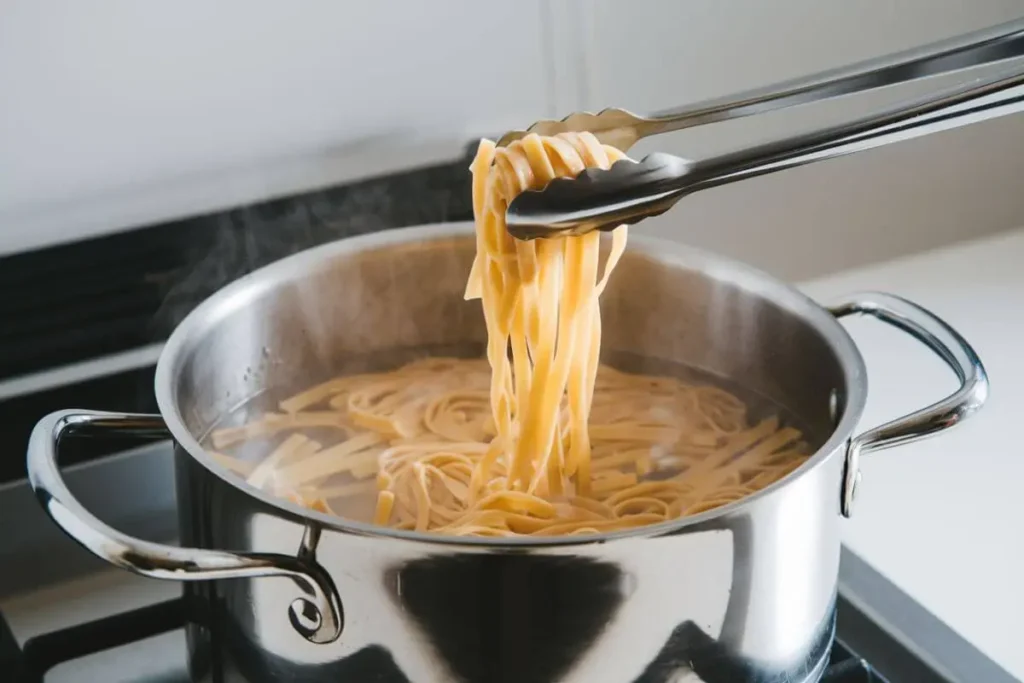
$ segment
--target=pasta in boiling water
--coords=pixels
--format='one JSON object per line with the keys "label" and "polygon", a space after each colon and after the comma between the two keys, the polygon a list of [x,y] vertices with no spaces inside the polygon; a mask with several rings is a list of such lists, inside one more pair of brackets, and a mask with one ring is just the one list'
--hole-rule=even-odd
{"label": "pasta in boiling water", "polygon": [[[215,430],[210,437],[215,459],[253,485],[320,511],[361,510],[377,524],[425,532],[481,536],[591,534],[652,524],[711,509],[750,494],[783,477],[805,460],[807,448],[799,431],[774,417],[752,422],[742,400],[716,386],[624,372],[598,363],[601,340],[600,296],[626,245],[626,226],[612,232],[610,253],[601,267],[599,234],[519,242],[508,235],[503,217],[508,203],[522,191],[541,187],[553,178],[576,175],[586,167],[606,167],[624,155],[586,133],[566,133],[551,137],[529,135],[503,149],[482,140],[472,167],[477,251],[466,289],[466,299],[481,299],[488,336],[486,359],[425,358],[384,373],[338,377],[280,402],[279,410],[242,425]],[[257,463],[225,452],[256,441],[277,444]],[[331,444],[319,443],[309,434],[328,433]]]}

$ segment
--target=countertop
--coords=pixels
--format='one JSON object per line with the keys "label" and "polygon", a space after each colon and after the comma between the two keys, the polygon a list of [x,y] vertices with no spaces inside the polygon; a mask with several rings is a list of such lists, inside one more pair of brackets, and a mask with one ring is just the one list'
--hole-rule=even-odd
{"label": "countertop", "polygon": [[[800,287],[819,302],[828,303],[847,293],[866,290],[886,291],[915,301],[951,324],[974,346],[990,375],[991,393],[985,408],[956,428],[920,442],[872,454],[862,459],[863,478],[851,519],[844,521],[844,544],[1015,677],[1024,679],[1024,486],[1024,455],[1019,442],[1024,411],[1024,365],[1019,358],[1024,331],[1024,229],[830,276],[806,283]],[[955,375],[936,357],[912,338],[875,320],[863,317],[844,321],[864,357],[868,369],[869,397],[861,428],[867,428],[922,407],[956,389]]]}

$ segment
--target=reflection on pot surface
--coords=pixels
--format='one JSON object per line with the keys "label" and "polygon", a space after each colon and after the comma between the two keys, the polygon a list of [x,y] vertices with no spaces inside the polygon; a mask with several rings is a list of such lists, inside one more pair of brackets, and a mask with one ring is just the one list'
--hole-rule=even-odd
{"label": "reflection on pot surface", "polygon": [[[684,671],[694,671],[706,681],[735,680],[768,681],[809,680],[826,661],[833,616],[832,594],[821,586],[822,604],[801,606],[799,592],[829,573],[821,561],[839,563],[830,551],[801,549],[795,539],[807,533],[793,518],[793,543],[754,549],[759,527],[774,524],[773,515],[762,510],[761,519],[739,516],[727,524],[715,522],[681,533],[543,553],[460,551],[409,543],[381,544],[379,539],[323,534],[307,561],[326,567],[344,567],[333,574],[344,611],[344,628],[337,642],[327,647],[304,642],[280,617],[295,596],[282,581],[236,581],[189,585],[203,592],[203,604],[212,606],[209,626],[190,627],[194,652],[210,653],[193,673],[231,672],[244,681],[269,681],[286,674],[298,681],[354,680],[469,681],[672,681]],[[306,527],[262,517],[247,525],[256,536],[247,545],[273,544],[289,537],[300,544]],[[206,494],[223,501],[219,523],[197,524],[201,528],[238,528],[240,501],[231,499],[238,489],[219,483]],[[790,611],[780,614],[766,590],[786,591]],[[765,576],[786,575],[785,581],[768,587]],[[246,605],[259,604],[266,612],[252,615]],[[181,459],[189,469],[197,467],[192,459]],[[784,556],[775,551],[816,554]],[[804,642],[808,631],[814,634],[809,646]]]}

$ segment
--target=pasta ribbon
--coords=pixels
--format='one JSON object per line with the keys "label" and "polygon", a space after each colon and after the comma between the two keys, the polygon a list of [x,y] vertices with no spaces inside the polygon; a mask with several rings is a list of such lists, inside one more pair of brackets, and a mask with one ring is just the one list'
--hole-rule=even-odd
{"label": "pasta ribbon", "polygon": [[[603,265],[599,233],[531,241],[514,240],[506,231],[505,210],[518,194],[592,167],[606,168],[624,155],[585,132],[546,137],[530,134],[502,149],[482,140],[471,167],[477,250],[465,289],[465,299],[480,300],[487,329],[486,359],[423,358],[384,373],[336,377],[279,402],[278,409],[246,424],[215,430],[209,439],[215,461],[257,487],[314,510],[420,532],[494,537],[597,534],[651,524],[714,509],[778,481],[805,461],[808,449],[799,431],[772,416],[751,424],[744,401],[715,385],[628,373],[600,364],[602,322],[599,300],[627,245],[627,227],[614,229]],[[267,454],[255,463],[245,455],[255,449]]]}

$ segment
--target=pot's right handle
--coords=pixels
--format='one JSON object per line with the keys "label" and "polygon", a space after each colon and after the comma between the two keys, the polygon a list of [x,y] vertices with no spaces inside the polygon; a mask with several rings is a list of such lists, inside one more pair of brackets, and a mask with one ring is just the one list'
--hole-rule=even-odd
{"label": "pot's right handle", "polygon": [[954,426],[980,409],[988,398],[989,382],[983,364],[972,347],[959,333],[938,317],[915,303],[890,294],[869,292],[853,295],[828,309],[837,319],[852,314],[867,314],[907,332],[937,354],[958,376],[961,386],[951,395],[922,409],[869,430],[853,438],[848,445],[841,497],[841,512],[846,517],[850,517],[860,475],[859,462],[860,455],[917,440]]}
{"label": "pot's right handle", "polygon": [[61,476],[57,458],[60,439],[72,435],[94,436],[101,434],[131,436],[151,441],[171,438],[160,415],[127,414],[65,409],[48,415],[38,422],[29,439],[27,461],[29,481],[38,500],[52,519],[74,540],[97,556],[114,565],[148,577],[184,581],[269,577],[285,577],[291,579],[304,594],[290,604],[289,617],[294,628],[308,640],[315,643],[330,643],[339,636],[342,626],[341,604],[331,579],[319,565],[301,558],[278,554],[238,553],[170,546],[137,539],[117,531],[97,518],[76,500]]}

